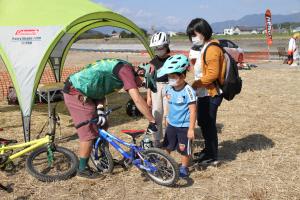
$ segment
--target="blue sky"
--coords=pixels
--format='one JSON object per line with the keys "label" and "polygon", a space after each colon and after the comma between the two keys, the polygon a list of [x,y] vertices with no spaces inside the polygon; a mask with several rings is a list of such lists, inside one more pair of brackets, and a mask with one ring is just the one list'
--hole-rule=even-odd
{"label": "blue sky", "polygon": [[207,20],[209,23],[218,22],[229,20],[236,20],[241,18],[246,15],[264,13],[267,8],[271,9],[272,14],[290,14],[300,12],[300,0],[148,0],[93,0],[93,1],[101,4],[127,17],[141,27],[148,28],[155,26],[156,28],[165,27],[170,30],[184,30],[190,20],[196,17],[201,17]]}

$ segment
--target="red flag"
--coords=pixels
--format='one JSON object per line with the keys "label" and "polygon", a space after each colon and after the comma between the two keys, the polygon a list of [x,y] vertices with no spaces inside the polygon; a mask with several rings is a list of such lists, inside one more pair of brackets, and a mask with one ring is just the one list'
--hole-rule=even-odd
{"label": "red flag", "polygon": [[266,31],[266,37],[268,46],[271,46],[272,44],[272,24],[271,17],[271,13],[269,9],[267,9],[265,15]]}

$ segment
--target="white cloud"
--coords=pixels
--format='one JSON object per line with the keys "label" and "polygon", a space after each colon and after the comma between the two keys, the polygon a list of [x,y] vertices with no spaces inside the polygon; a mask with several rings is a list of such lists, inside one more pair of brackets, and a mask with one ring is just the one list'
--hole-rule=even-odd
{"label": "white cloud", "polygon": [[177,25],[180,20],[176,17],[174,16],[168,16],[165,18],[165,22],[169,25],[173,26]]}
{"label": "white cloud", "polygon": [[153,16],[153,14],[142,9],[138,10],[138,11],[135,16],[138,17],[143,17],[148,18]]}
{"label": "white cloud", "polygon": [[144,28],[149,29],[153,26],[158,27],[164,27],[170,30],[178,30],[178,27],[182,26],[183,22],[184,21],[179,18],[181,17],[171,16],[161,17],[161,15],[160,14],[156,14],[155,11],[151,11],[144,9],[135,9],[127,7],[122,7],[115,4],[101,3],[103,2],[96,0],[92,0],[95,2],[101,4],[106,7],[111,9],[116,12],[123,15],[131,20],[140,27]]}
{"label": "white cloud", "polygon": [[132,12],[129,8],[123,7],[121,8],[119,8],[116,12],[124,15],[128,15],[132,14]]}
{"label": "white cloud", "polygon": [[300,11],[300,10],[292,10],[290,13],[292,14],[299,13]]}
{"label": "white cloud", "polygon": [[209,6],[205,4],[198,6],[199,9],[208,9]]}

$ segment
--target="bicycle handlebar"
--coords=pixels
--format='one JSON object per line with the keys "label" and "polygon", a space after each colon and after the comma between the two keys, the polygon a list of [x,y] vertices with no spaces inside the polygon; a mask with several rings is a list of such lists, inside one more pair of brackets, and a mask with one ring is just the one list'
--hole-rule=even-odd
{"label": "bicycle handlebar", "polygon": [[[81,122],[74,127],[77,129],[85,125],[90,123],[94,123],[97,122],[98,118],[99,117],[94,117],[96,118],[92,118],[92,119]],[[108,116],[110,113],[119,109],[123,107],[121,106],[117,106],[115,107],[114,107],[105,111],[104,116]]]}

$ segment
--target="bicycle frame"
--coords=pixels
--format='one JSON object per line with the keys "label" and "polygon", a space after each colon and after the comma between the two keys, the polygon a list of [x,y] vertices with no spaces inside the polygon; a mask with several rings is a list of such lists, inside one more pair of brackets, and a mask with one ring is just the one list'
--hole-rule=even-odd
{"label": "bicycle frame", "polygon": [[[106,131],[102,129],[99,129],[98,132],[99,133],[99,137],[96,141],[94,145],[94,148],[97,148],[102,140],[108,141],[114,148],[124,156],[124,158],[129,159],[131,160],[133,164],[139,168],[152,172],[154,172],[157,170],[151,163],[146,160],[144,160],[142,156],[139,153],[139,152],[144,150],[144,149],[134,144],[128,143],[120,139]],[[130,153],[124,151],[118,143],[119,143],[130,148]],[[95,158],[98,159],[97,151],[95,151]],[[137,159],[133,156],[135,156],[136,153],[138,155],[139,159]],[[146,165],[146,166],[142,164],[141,159]]]}
{"label": "bicycle frame", "polygon": [[26,148],[9,156],[8,160],[4,163],[5,164],[0,165],[0,167],[13,160],[21,156],[38,148],[46,144],[52,143],[53,139],[53,136],[49,135],[46,135],[45,137],[27,142],[19,144],[13,145],[4,146],[0,146],[0,154],[4,154],[6,151],[19,149],[24,148]]}
{"label": "bicycle frame", "polygon": [[58,122],[58,117],[57,119],[55,107],[54,108],[53,107],[50,115],[49,113],[49,125],[50,129],[48,134],[46,134],[43,138],[37,139],[27,142],[19,144],[11,145],[4,146],[4,145],[0,146],[0,154],[5,154],[6,151],[14,150],[24,148],[24,149],[13,154],[9,156],[6,162],[0,165],[0,167],[1,167],[11,161],[27,153],[34,151],[34,150],[39,148],[44,145],[48,144],[52,144],[54,142],[55,136],[56,123]]}

